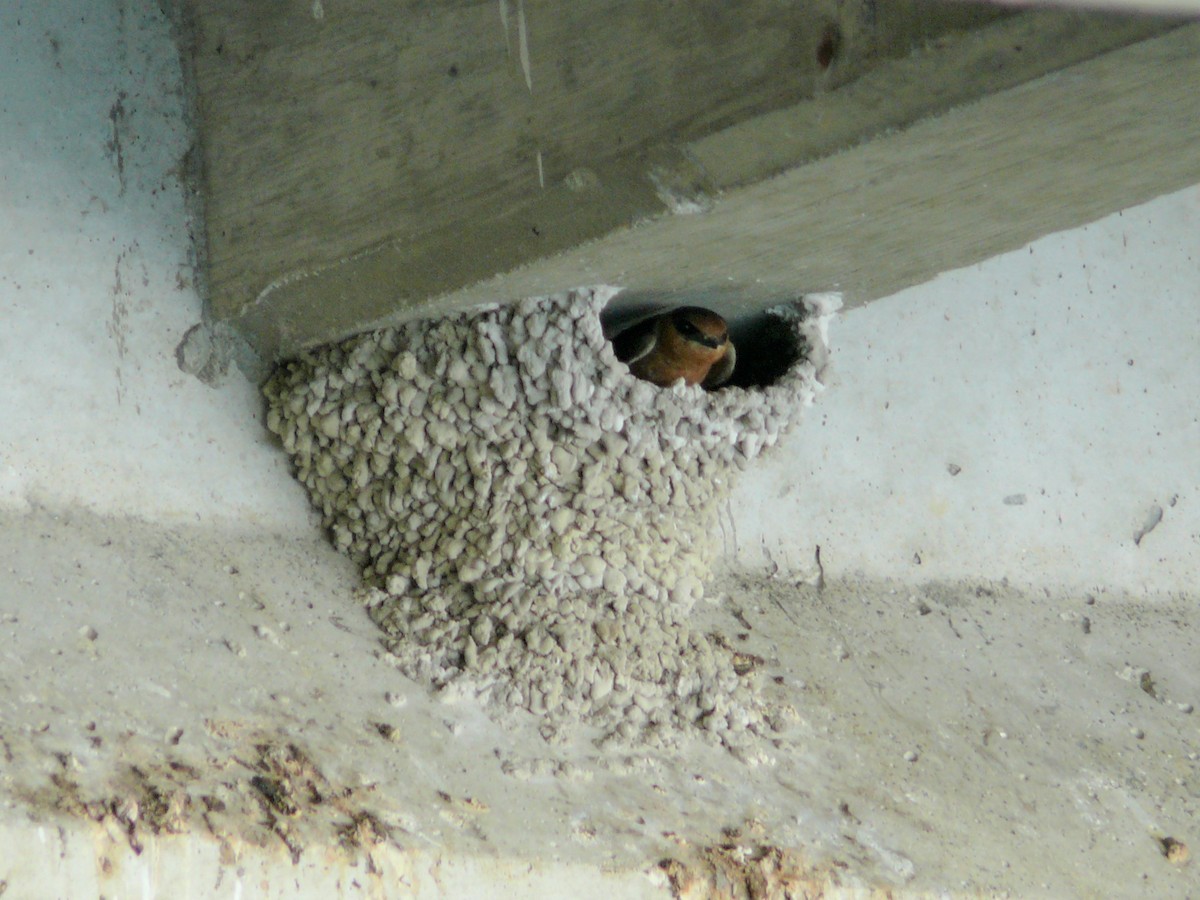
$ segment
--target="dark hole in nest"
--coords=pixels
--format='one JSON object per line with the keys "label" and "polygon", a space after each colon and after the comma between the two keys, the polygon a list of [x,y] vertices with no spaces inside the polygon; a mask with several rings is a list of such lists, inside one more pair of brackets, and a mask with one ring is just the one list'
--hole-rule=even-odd
{"label": "dark hole in nest", "polygon": [[748,388],[764,388],[773,384],[786,374],[796,362],[806,357],[808,350],[803,339],[796,334],[792,323],[761,310],[750,312],[733,312],[717,300],[710,303],[694,298],[622,294],[615,298],[601,313],[601,323],[605,336],[610,339],[643,320],[677,307],[695,305],[709,308],[722,315],[729,322],[730,338],[736,349],[737,361],[733,374],[725,386]]}
{"label": "dark hole in nest", "polygon": [[760,313],[736,320],[731,323],[731,339],[738,350],[737,364],[727,385],[745,388],[759,388],[771,386],[782,377],[799,361],[807,356],[808,349],[802,338],[795,333],[792,325],[773,315]]}
{"label": "dark hole in nest", "polygon": [[816,49],[816,58],[819,68],[823,71],[828,69],[837,59],[840,53],[842,41],[841,32],[837,25],[832,23],[825,26]]}

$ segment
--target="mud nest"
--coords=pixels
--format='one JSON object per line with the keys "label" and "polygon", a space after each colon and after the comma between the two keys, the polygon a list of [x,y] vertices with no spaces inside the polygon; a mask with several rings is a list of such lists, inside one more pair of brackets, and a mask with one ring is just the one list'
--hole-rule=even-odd
{"label": "mud nest", "polygon": [[407,675],[450,695],[477,695],[497,708],[523,709],[543,718],[545,734],[572,722],[596,726],[604,738],[661,743],[691,730],[736,749],[766,728],[750,675],[738,676],[730,650],[686,624],[712,570],[716,514],[738,470],[797,422],[817,391],[826,353],[825,327],[837,300],[819,295],[772,312],[776,330],[788,333],[797,358],[771,385],[753,389],[658,388],[633,378],[615,358],[598,316],[615,291],[599,287],[378,331],[306,354],[281,368],[266,386],[269,428],[279,436],[335,543],[362,568],[369,586],[364,599],[396,663]]}

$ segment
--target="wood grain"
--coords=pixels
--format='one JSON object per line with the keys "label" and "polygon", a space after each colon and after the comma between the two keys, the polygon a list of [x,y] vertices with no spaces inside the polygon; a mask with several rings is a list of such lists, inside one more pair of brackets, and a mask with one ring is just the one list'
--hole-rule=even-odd
{"label": "wood grain", "polygon": [[626,285],[631,305],[694,300],[737,314],[806,290],[840,287],[857,303],[1198,179],[1194,161],[1197,80],[1194,32],[1184,29],[1000,94],[994,92],[1174,27],[1165,20],[1057,13],[1008,15],[957,6],[941,12],[905,2],[778,4],[760,0],[702,4],[499,2],[381,4],[376,0],[275,4],[184,0],[200,130],[211,313],[237,327],[270,359],[378,324],[601,281]]}

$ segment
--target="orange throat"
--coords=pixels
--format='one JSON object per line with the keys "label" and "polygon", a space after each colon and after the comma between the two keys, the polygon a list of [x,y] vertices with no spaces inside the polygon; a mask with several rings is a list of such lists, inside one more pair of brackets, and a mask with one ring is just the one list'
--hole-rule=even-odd
{"label": "orange throat", "polygon": [[727,354],[727,343],[717,348],[711,348],[683,339],[673,328],[665,327],[659,330],[657,344],[653,351],[632,365],[631,370],[636,376],[660,386],[668,386],[682,377],[687,384],[694,385],[703,382],[713,365]]}

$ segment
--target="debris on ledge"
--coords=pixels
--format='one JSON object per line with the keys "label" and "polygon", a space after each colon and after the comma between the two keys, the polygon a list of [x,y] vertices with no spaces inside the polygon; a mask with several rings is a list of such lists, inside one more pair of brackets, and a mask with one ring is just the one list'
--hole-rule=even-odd
{"label": "debris on ledge", "polygon": [[697,730],[742,755],[758,758],[754,737],[770,731],[750,667],[737,665],[730,649],[687,626],[687,616],[712,573],[714,517],[738,470],[796,423],[819,390],[827,353],[827,323],[841,303],[835,295],[814,295],[771,313],[792,352],[786,369],[767,386],[707,391],[678,384],[664,390],[634,378],[616,358],[602,330],[599,314],[617,290],[595,288],[378,331],[311,352],[281,368],[266,385],[269,428],[280,437],[336,545],[362,568],[369,586],[364,599],[397,666],[447,699],[478,694],[497,711],[522,709],[541,717],[547,740],[575,722],[596,727],[601,738],[670,746],[681,730]]}

